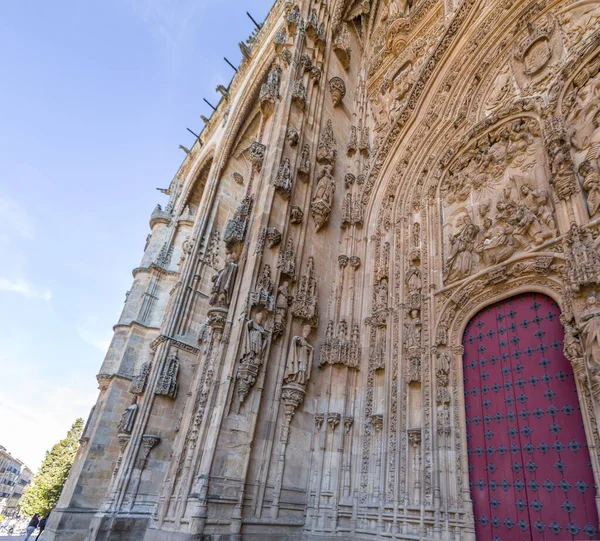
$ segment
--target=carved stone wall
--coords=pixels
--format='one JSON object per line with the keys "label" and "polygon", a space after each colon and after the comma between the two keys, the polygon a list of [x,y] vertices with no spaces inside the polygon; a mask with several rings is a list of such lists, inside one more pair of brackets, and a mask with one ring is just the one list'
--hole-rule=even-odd
{"label": "carved stone wall", "polygon": [[[76,462],[48,529],[48,539],[231,539],[298,538],[475,540],[468,473],[462,370],[462,333],[471,317],[489,304],[529,290],[546,294],[558,303],[565,332],[564,351],[574,368],[589,450],[599,449],[600,350],[596,293],[600,288],[600,1],[334,0],[319,2],[278,0],[261,29],[240,44],[244,60],[195,146],[189,150],[169,189],[169,203],[152,211],[144,254],[98,378],[101,389]],[[600,482],[600,462],[591,452],[596,483]]]}

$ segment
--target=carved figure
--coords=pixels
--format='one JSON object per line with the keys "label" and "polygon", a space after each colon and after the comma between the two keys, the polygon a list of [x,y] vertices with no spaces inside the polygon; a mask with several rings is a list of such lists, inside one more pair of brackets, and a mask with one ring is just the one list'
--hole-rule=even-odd
{"label": "carved figure", "polygon": [[335,190],[335,182],[332,175],[330,166],[324,166],[319,174],[317,187],[311,205],[311,213],[315,222],[315,226],[317,231],[328,222],[331,213],[333,201],[333,197]]}
{"label": "carved figure", "polygon": [[581,329],[584,340],[585,350],[584,358],[586,364],[593,375],[598,373],[600,366],[600,309],[597,305],[596,292],[588,294],[586,301],[587,307],[581,315]]}
{"label": "carved figure", "polygon": [[600,172],[598,166],[591,163],[586,160],[579,166],[579,171],[584,180],[583,185],[584,191],[586,189],[589,214],[591,218],[595,217],[600,207]]}
{"label": "carved figure", "polygon": [[238,398],[238,404],[242,403],[256,381],[268,342],[267,338],[268,334],[262,325],[263,317],[263,312],[258,312],[254,319],[250,319],[246,324],[246,338],[243,356],[241,360],[236,379],[238,384],[237,392]]}
{"label": "carved figure", "polygon": [[253,321],[251,318],[246,325],[246,343],[245,352],[243,358],[243,362],[247,362],[251,360],[258,361],[262,364],[262,360],[267,344],[267,332],[262,325],[263,318],[264,316],[262,312],[258,312]]}
{"label": "carved figure", "polygon": [[230,303],[238,268],[238,255],[234,252],[227,255],[227,260],[224,267],[215,275],[212,278],[213,285],[211,291],[211,296],[209,300],[209,305],[216,306],[228,307]]}
{"label": "carved figure", "polygon": [[304,325],[302,331],[302,335],[293,337],[288,358],[286,369],[284,376],[284,381],[286,384],[295,383],[299,385],[304,386],[309,379],[313,361],[314,350],[313,346],[309,344],[307,340],[312,329],[310,325]]}
{"label": "carved figure", "polygon": [[387,308],[388,304],[388,282],[386,278],[382,278],[378,286],[377,291],[376,307],[379,309],[383,309]]}
{"label": "carved figure", "polygon": [[118,425],[118,434],[131,434],[134,422],[138,407],[137,403],[138,395],[135,395],[134,399],[132,404],[127,407],[122,414],[120,421]]}
{"label": "carved figure", "polygon": [[294,246],[293,240],[290,236],[287,241],[285,249],[280,252],[278,264],[278,268],[281,270],[282,274],[285,274],[294,280],[296,273],[296,254]]}
{"label": "carved figure", "polygon": [[462,227],[459,232],[454,235],[450,236],[451,251],[446,262],[446,270],[444,280],[448,282],[465,278],[471,274],[473,261],[473,253],[480,228],[472,223],[470,215],[465,215],[462,222]]}
{"label": "carved figure", "polygon": [[517,249],[516,243],[512,235],[512,228],[506,224],[498,223],[494,226],[491,218],[485,218],[483,224],[483,229],[480,234],[479,242],[474,251],[479,254],[484,264],[487,266],[495,265],[504,261],[511,257]]}
{"label": "carved figure", "polygon": [[331,207],[335,190],[335,182],[331,173],[331,166],[324,166],[322,169],[318,177],[318,183],[313,202],[320,201],[326,205]]}

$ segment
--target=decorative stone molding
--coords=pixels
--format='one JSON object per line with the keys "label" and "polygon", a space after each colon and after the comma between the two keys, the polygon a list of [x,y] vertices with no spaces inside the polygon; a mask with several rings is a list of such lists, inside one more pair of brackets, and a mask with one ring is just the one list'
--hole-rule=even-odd
{"label": "decorative stone molding", "polygon": [[156,382],[153,394],[167,396],[174,399],[177,397],[178,385],[179,362],[178,351],[175,347],[167,358],[163,366],[160,374]]}
{"label": "decorative stone molding", "polygon": [[304,215],[303,211],[297,206],[291,206],[290,209],[290,220],[291,224],[293,224],[297,225],[302,223]]}
{"label": "decorative stone molding", "polygon": [[329,80],[329,89],[333,106],[336,107],[340,105],[346,93],[346,87],[344,82],[341,78],[336,76]]}
{"label": "decorative stone molding", "polygon": [[253,141],[250,145],[249,150],[250,155],[250,159],[252,166],[255,171],[260,172],[264,159],[266,151],[266,146],[257,141]]}
{"label": "decorative stone molding", "polygon": [[242,200],[238,206],[232,219],[228,221],[223,238],[223,240],[228,247],[243,243],[245,239],[246,234],[253,203],[253,196],[247,195]]}
{"label": "decorative stone molding", "polygon": [[292,175],[290,162],[289,158],[286,157],[281,163],[279,167],[277,175],[275,179],[274,185],[276,190],[283,198],[287,200],[291,197],[292,187]]}
{"label": "decorative stone molding", "polygon": [[312,327],[316,327],[318,323],[319,312],[318,309],[318,287],[315,275],[314,266],[314,259],[311,255],[308,259],[305,272],[300,278],[292,307],[292,316],[303,319]]}

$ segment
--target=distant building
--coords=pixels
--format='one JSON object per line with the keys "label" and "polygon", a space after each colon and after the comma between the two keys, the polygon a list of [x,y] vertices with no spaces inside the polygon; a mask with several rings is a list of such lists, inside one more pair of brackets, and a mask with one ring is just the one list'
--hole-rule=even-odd
{"label": "distant building", "polygon": [[18,504],[25,488],[31,481],[33,477],[33,472],[21,461],[10,454],[5,447],[0,445],[0,515],[12,516],[18,512]]}

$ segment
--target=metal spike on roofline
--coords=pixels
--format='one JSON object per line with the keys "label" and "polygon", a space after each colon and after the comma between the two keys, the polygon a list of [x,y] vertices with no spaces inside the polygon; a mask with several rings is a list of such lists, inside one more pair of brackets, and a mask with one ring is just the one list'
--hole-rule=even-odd
{"label": "metal spike on roofline", "polygon": [[209,105],[213,110],[214,111],[216,111],[216,108],[205,98],[203,98],[203,101]]}
{"label": "metal spike on roofline", "polygon": [[232,69],[236,72],[239,70],[225,57],[224,58],[224,59]]}
{"label": "metal spike on roofline", "polygon": [[199,135],[198,135],[191,130],[192,129],[186,128],[187,130],[188,131],[196,137],[196,139],[199,139]]}
{"label": "metal spike on roofline", "polygon": [[255,25],[257,29],[260,29],[262,25],[256,22],[256,21],[248,11],[246,13],[247,15]]}

